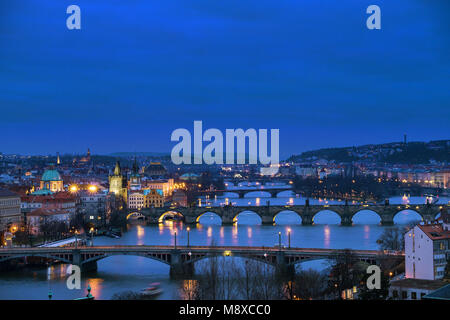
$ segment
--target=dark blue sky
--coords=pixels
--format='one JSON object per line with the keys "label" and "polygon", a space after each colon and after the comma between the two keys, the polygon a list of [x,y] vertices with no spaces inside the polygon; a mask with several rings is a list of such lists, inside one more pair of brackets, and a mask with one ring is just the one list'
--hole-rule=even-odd
{"label": "dark blue sky", "polygon": [[[166,0],[162,1],[126,0],[2,0],[0,6],[0,152],[42,154],[61,152],[82,153],[89,146],[94,154],[118,151],[171,151],[170,133],[178,127],[192,129],[194,120],[203,120],[204,128],[280,128],[281,156],[316,148],[399,141],[406,132],[410,140],[449,139],[450,115],[449,77],[450,73],[450,2],[445,0],[398,0],[392,1],[336,0]],[[71,4],[80,5],[82,12],[82,31],[69,31],[66,27],[66,7]],[[365,26],[366,8],[371,4],[380,5],[382,13],[382,30],[369,31]]]}

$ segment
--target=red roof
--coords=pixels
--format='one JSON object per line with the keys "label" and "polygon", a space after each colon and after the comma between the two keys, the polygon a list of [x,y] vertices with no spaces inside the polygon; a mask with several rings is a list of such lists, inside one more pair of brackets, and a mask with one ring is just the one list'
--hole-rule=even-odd
{"label": "red roof", "polygon": [[443,229],[443,225],[441,224],[429,224],[427,225],[419,225],[419,228],[432,240],[437,240],[450,239],[450,231],[446,230]]}
{"label": "red roof", "polygon": [[48,216],[60,214],[67,214],[70,212],[66,210],[54,209],[37,209],[27,214],[27,216]]}
{"label": "red roof", "polygon": [[76,200],[76,196],[71,194],[67,192],[59,192],[54,194],[46,195],[31,195],[21,196],[21,201],[23,202],[32,203],[63,202],[72,202]]}

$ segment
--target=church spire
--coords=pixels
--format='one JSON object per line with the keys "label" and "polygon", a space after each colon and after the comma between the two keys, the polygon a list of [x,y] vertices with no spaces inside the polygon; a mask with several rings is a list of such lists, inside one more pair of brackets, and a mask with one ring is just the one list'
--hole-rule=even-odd
{"label": "church spire", "polygon": [[115,176],[119,176],[121,173],[120,162],[118,161],[117,160],[116,165],[114,170],[114,174]]}
{"label": "church spire", "polygon": [[133,165],[132,169],[132,173],[136,175],[139,173],[139,170],[136,159],[136,156],[135,156]]}
{"label": "church spire", "polygon": [[61,163],[59,153],[58,151],[57,156],[57,165],[60,165]]}

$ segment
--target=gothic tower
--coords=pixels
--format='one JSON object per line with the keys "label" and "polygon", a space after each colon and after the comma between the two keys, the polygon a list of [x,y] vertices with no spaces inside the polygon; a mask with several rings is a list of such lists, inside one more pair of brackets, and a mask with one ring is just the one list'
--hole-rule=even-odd
{"label": "gothic tower", "polygon": [[122,197],[125,201],[127,197],[126,192],[126,186],[125,179],[121,172],[120,163],[118,160],[117,162],[112,176],[109,176],[109,192],[113,193],[118,197]]}
{"label": "gothic tower", "polygon": [[129,186],[130,190],[140,190],[141,188],[141,178],[139,172],[139,168],[136,161],[136,157],[135,156],[134,163],[132,168],[132,172],[130,176]]}

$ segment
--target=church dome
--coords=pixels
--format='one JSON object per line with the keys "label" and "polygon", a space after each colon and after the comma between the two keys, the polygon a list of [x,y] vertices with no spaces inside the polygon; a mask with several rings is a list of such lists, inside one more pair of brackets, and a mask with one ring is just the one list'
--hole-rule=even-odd
{"label": "church dome", "polygon": [[54,169],[49,169],[51,170],[46,170],[42,176],[41,181],[60,181],[62,180],[60,175],[58,171]]}

